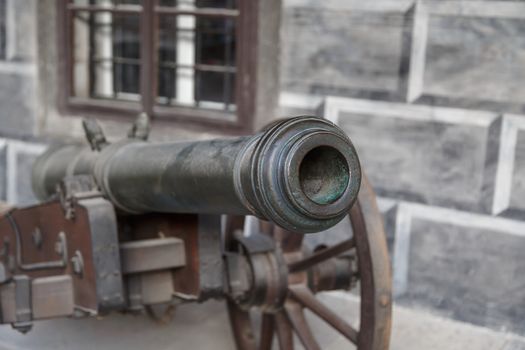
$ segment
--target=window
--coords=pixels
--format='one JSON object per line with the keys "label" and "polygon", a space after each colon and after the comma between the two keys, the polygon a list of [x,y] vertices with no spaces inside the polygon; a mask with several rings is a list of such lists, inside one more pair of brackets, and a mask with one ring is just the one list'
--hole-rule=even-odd
{"label": "window", "polygon": [[256,27],[254,20],[256,1],[249,0],[60,0],[61,20],[59,35],[65,91],[62,97],[63,106],[69,110],[85,113],[100,113],[133,115],[143,110],[156,118],[165,118],[187,122],[243,129],[250,129],[254,106]]}
{"label": "window", "polygon": [[3,59],[2,60],[6,58],[6,0],[0,0],[0,59]]}

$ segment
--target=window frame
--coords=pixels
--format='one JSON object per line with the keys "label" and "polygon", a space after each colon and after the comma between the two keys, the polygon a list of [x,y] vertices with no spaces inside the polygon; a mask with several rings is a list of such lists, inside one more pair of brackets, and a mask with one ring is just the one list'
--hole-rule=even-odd
{"label": "window frame", "polygon": [[[58,92],[59,108],[64,114],[79,114],[89,116],[117,118],[131,118],[143,111],[156,120],[175,122],[180,125],[196,126],[205,129],[212,129],[219,132],[242,133],[252,131],[254,124],[256,89],[258,3],[261,0],[237,0],[237,10],[225,9],[201,8],[190,10],[159,6],[159,0],[144,0],[143,5],[118,5],[110,8],[93,5],[86,6],[73,4],[70,0],[57,0],[57,25],[58,64],[60,88]],[[160,16],[175,16],[178,15],[188,15],[222,17],[231,18],[236,21],[235,37],[236,41],[235,59],[236,63],[235,90],[234,94],[236,108],[234,112],[179,106],[163,106],[155,102],[158,86],[158,60],[159,20]],[[139,36],[141,41],[140,57],[141,65],[140,88],[140,102],[83,98],[73,96],[73,15],[75,11],[106,12],[136,14],[140,16]]]}

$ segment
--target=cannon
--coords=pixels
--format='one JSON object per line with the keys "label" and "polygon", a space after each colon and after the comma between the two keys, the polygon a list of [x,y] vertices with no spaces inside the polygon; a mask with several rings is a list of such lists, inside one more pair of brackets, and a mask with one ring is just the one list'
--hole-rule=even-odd
{"label": "cannon", "polygon": [[[148,142],[149,118],[141,114],[125,139],[110,144],[96,121],[83,121],[88,143],[52,146],[35,161],[32,176],[34,191],[42,203],[24,208],[4,208],[0,215],[0,321],[24,333],[30,330],[35,320],[62,317],[76,318],[117,312],[152,313],[152,307],[163,305],[167,313],[178,304],[204,301],[213,298],[226,300],[235,342],[238,349],[271,349],[274,342],[282,349],[294,349],[294,333],[306,349],[321,349],[305,317],[304,310],[308,309],[362,350],[383,350],[388,348],[391,310],[391,277],[382,223],[373,192],[362,171],[356,151],[349,137],[334,124],[321,118],[305,116],[276,121],[255,135],[202,141],[155,143]],[[357,328],[318,300],[316,294],[327,291],[355,289],[358,284],[360,292],[360,322]],[[319,235],[346,220],[351,226],[333,245],[319,244],[313,247],[305,245],[305,236]],[[251,316],[258,311],[261,331],[252,328]]]}
{"label": "cannon", "polygon": [[38,159],[34,167],[33,185],[35,193],[43,200],[54,192],[56,184],[65,176],[86,175],[93,177],[105,196],[122,212],[134,214],[153,212],[182,213],[254,215],[296,232],[317,232],[330,227],[341,220],[356,198],[361,180],[360,166],[354,147],[348,138],[339,128],[321,118],[291,118],[276,124],[255,136],[209,141],[152,144],[136,138],[131,138],[105,147],[101,146],[100,130],[93,126],[88,134],[93,135],[93,147],[86,149],[76,146],[68,146],[50,150]]}

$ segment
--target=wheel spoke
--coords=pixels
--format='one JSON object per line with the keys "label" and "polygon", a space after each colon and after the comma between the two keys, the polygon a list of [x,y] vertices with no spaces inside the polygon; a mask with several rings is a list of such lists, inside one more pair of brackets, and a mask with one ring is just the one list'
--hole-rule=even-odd
{"label": "wheel spoke", "polygon": [[307,323],[300,305],[293,301],[287,301],[285,304],[285,308],[288,318],[299,338],[306,350],[319,350],[321,349],[319,345],[315,339]]}
{"label": "wheel spoke", "polygon": [[274,332],[274,325],[275,323],[273,315],[264,312],[262,319],[261,329],[259,350],[271,350]]}
{"label": "wheel spoke", "polygon": [[337,256],[355,247],[355,242],[353,238],[352,238],[337,244],[333,246],[319,251],[301,260],[294,262],[289,265],[289,272],[297,272],[305,270],[311,267],[324,261]]}
{"label": "wheel spoke", "polygon": [[294,348],[293,335],[291,326],[283,310],[275,315],[275,327],[277,335],[280,350],[291,350]]}
{"label": "wheel spoke", "polygon": [[358,332],[344,320],[316,299],[313,293],[307,288],[303,286],[292,286],[290,290],[292,297],[305,307],[307,308],[326,322],[331,326],[342,334],[352,342],[352,343],[357,344]]}
{"label": "wheel spoke", "polygon": [[257,348],[255,339],[251,323],[249,312],[240,309],[233,301],[229,300],[227,302],[229,318],[233,333],[237,349],[250,350],[256,350]]}

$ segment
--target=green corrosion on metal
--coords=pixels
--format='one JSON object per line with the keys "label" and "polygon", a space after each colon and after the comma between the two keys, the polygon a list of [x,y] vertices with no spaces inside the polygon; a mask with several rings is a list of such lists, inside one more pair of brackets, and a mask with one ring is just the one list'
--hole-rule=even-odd
{"label": "green corrosion on metal", "polygon": [[305,195],[316,204],[325,205],[333,203],[343,195],[347,188],[350,180],[350,174],[348,165],[343,155],[337,150],[328,146],[320,146],[309,151],[302,160],[299,171],[299,176],[301,187]]}

